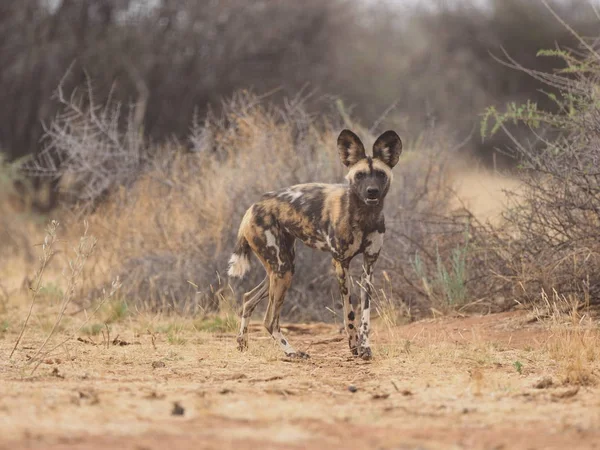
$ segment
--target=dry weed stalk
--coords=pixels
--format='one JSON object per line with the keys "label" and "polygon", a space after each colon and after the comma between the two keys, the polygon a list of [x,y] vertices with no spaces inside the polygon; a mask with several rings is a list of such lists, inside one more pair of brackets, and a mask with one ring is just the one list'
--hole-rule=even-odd
{"label": "dry weed stalk", "polygon": [[[102,296],[98,299],[95,307],[91,313],[86,315],[85,321],[77,328],[58,343],[48,350],[42,353],[43,348],[48,341],[52,336],[52,331],[48,336],[48,337],[44,343],[38,350],[35,356],[30,359],[29,363],[36,363],[29,375],[33,375],[41,363],[58,348],[63,346],[69,341],[74,339],[79,332],[86,326],[92,318],[96,316],[101,307],[114,297],[121,286],[120,280],[117,278],[111,282],[110,290],[102,289]],[[61,309],[53,330],[58,326],[60,319],[64,313],[64,309]],[[109,343],[109,336],[107,339],[107,347]],[[108,327],[106,323],[105,325],[108,333]]]}
{"label": "dry weed stalk", "polygon": [[94,237],[88,236],[88,224],[86,220],[84,223],[84,232],[79,241],[78,247],[74,249],[75,253],[75,259],[69,261],[69,270],[67,274],[63,274],[68,282],[62,298],[60,308],[52,328],[48,335],[39,348],[33,356],[30,361],[36,361],[37,357],[43,350],[56,331],[62,320],[66,309],[72,301],[75,295],[75,289],[82,276],[85,264],[94,251],[97,241]]}
{"label": "dry weed stalk", "polygon": [[53,220],[46,228],[46,234],[42,248],[42,254],[39,258],[40,262],[32,284],[34,285],[29,288],[32,295],[30,306],[21,330],[13,348],[9,356],[11,358],[16,350],[24,334],[41,288],[42,278],[47,267],[54,254],[54,246],[57,240],[57,231],[59,224],[57,221]]}

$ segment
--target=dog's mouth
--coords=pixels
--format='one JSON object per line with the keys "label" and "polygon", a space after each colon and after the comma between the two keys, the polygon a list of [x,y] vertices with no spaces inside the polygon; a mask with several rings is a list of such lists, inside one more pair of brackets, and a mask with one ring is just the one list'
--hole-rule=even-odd
{"label": "dog's mouth", "polygon": [[366,204],[369,205],[378,205],[380,200],[377,198],[366,198],[365,201]]}

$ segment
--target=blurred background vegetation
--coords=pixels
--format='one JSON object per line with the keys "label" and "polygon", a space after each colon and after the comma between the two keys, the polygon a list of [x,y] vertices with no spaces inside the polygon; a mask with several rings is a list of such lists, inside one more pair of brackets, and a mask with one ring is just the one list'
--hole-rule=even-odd
{"label": "blurred background vegetation", "polygon": [[[482,166],[511,170],[524,160],[505,155],[531,136],[530,123],[512,124],[510,133],[496,133],[482,140],[480,124],[486,108],[531,102],[551,114],[565,112],[556,97],[571,75],[557,83],[535,76],[568,66],[561,54],[539,57],[538,50],[561,48],[580,52],[582,40],[596,41],[599,18],[592,2],[571,0],[424,1],[420,2],[351,0],[259,1],[235,0],[3,0],[0,4],[0,241],[4,255],[17,255],[30,265],[35,262],[34,235],[50,214],[72,228],[84,218],[100,240],[101,262],[94,266],[95,277],[78,298],[84,303],[114,275],[121,275],[125,300],[153,310],[184,312],[215,309],[233,288],[221,278],[242,213],[264,191],[294,183],[344,179],[333,145],[341,127],[354,127],[368,142],[376,133],[392,127],[403,137],[407,150],[397,170],[399,180],[388,201],[390,239],[380,265],[386,281],[380,304],[394,305],[409,315],[424,311],[457,310],[469,304],[505,309],[507,297],[523,296],[528,277],[516,262],[514,242],[499,229],[473,223],[473,213],[457,207],[449,165],[455,160],[473,160]],[[337,297],[326,256],[299,251],[299,273],[286,308],[298,318],[324,318],[323,305]],[[240,288],[248,288],[260,278],[257,271]],[[521,216],[512,214],[506,223],[518,226]],[[511,60],[530,70],[516,70],[505,63]],[[548,143],[539,139],[531,144],[532,152]],[[552,281],[529,284],[552,289]],[[0,260],[0,272],[12,266]]]}
{"label": "blurred background vegetation", "polygon": [[[296,96],[299,92],[310,93],[312,112],[323,106],[322,97],[332,96],[341,99],[356,119],[370,126],[391,108],[384,121],[403,135],[416,136],[426,127],[443,124],[465,138],[475,129],[470,149],[486,160],[497,141],[480,142],[475,126],[484,107],[528,99],[545,102],[541,83],[494,60],[505,52],[529,69],[549,70],[557,64],[552,59],[535,57],[540,48],[576,47],[576,39],[556,21],[540,1],[492,0],[475,5],[470,1],[414,3],[347,0],[307,1],[183,0],[5,0],[0,5],[0,148],[9,160],[38,152],[43,145],[43,124],[48,124],[60,109],[53,95],[63,76],[66,94],[85,85],[89,76],[98,105],[110,96],[121,103],[142,102],[138,117],[147,135],[158,141],[187,137],[194,114],[202,118],[209,109],[220,110],[222,99],[245,87],[259,94],[271,93],[274,101]],[[553,5],[562,18],[583,35],[594,34],[598,22],[587,1],[558,1]]]}

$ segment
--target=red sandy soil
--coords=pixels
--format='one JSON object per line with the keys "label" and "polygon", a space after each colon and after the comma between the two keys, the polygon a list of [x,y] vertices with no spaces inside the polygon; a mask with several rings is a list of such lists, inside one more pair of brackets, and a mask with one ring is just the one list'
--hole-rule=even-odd
{"label": "red sandy soil", "polygon": [[[42,335],[29,338],[10,361],[8,357],[17,333],[5,333],[0,345],[0,449],[122,448],[127,449],[270,449],[331,448],[424,449],[600,449],[600,390],[592,383],[581,385],[564,383],[564,368],[548,349],[556,334],[547,327],[529,322],[525,312],[514,312],[495,315],[422,321],[395,327],[377,324],[373,335],[375,358],[368,363],[351,357],[337,326],[321,324],[288,326],[288,337],[299,348],[312,354],[308,361],[286,361],[258,325],[252,327],[249,353],[237,353],[233,333],[213,334],[183,331],[177,343],[169,342],[164,334],[143,332],[134,322],[122,326],[118,340],[130,345],[107,345],[99,337],[70,341],[61,355],[46,360],[31,377],[27,359],[38,348]],[[181,415],[173,415],[175,402],[182,408]]]}

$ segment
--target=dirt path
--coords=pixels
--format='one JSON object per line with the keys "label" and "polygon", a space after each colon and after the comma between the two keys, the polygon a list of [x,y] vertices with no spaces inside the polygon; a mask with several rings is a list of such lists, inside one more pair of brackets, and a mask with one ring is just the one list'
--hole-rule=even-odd
{"label": "dirt path", "polygon": [[[351,358],[337,327],[326,325],[289,326],[289,338],[301,349],[310,351],[311,360],[300,362],[286,361],[258,326],[252,327],[249,353],[240,354],[235,350],[233,334],[212,334],[181,330],[176,340],[164,333],[144,333],[145,324],[123,324],[118,338],[131,345],[104,345],[101,340],[70,343],[63,355],[46,361],[31,378],[27,361],[42,338],[24,342],[26,348],[6,364],[16,334],[6,333],[0,344],[0,449],[32,448],[219,449],[273,448],[488,449],[555,449],[600,448],[600,388],[562,384],[563,368],[547,350],[553,332],[527,324],[521,312],[492,316],[419,322],[393,328],[378,323],[374,339],[375,360],[368,363]],[[546,377],[549,381],[533,387]]]}

